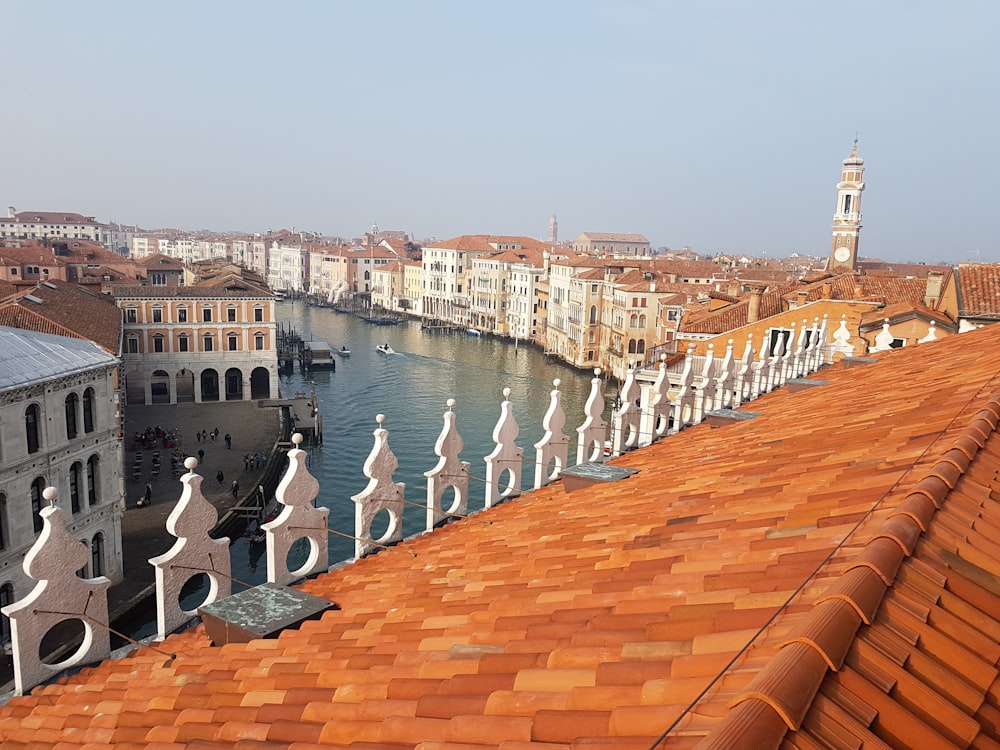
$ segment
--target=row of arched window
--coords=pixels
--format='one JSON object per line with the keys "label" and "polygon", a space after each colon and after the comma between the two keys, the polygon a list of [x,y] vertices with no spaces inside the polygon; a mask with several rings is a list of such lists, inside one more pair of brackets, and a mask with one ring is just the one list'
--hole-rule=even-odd
{"label": "row of arched window", "polygon": [[[84,392],[82,399],[74,392],[67,395],[64,404],[65,428],[66,439],[75,439],[80,433],[81,426],[84,434],[95,432],[95,392],[93,388],[87,388]],[[27,451],[30,455],[39,452],[42,447],[42,418],[41,407],[36,403],[32,403],[25,410],[25,435]]]}
{"label": "row of arched window", "polygon": [[[85,463],[78,461],[71,465],[69,473],[69,496],[71,513],[76,514],[87,508],[95,506],[101,502],[100,491],[100,460],[98,454],[89,457]],[[31,482],[29,494],[30,498],[33,529],[36,534],[42,530],[44,524],[39,512],[46,506],[42,493],[47,485],[44,477],[38,476]],[[6,496],[0,492],[0,550],[5,550],[11,541]]]}

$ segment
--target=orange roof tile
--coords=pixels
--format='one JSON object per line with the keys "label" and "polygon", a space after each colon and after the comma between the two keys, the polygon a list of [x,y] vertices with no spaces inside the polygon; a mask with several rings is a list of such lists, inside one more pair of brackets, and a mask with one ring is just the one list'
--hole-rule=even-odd
{"label": "orange roof tile", "polygon": [[1000,378],[995,357],[1000,329],[987,328],[885,353],[864,367],[829,366],[820,375],[827,385],[794,393],[782,389],[753,402],[756,418],[716,429],[701,424],[616,460],[640,472],[619,483],[592,486],[567,495],[559,482],[300,584],[304,591],[336,601],[341,608],[272,640],[212,647],[200,626],[126,657],[89,668],[0,706],[0,740],[4,747],[145,746],[347,747],[528,748],[776,747],[789,746],[995,747],[1000,739],[1000,543],[1000,506],[993,497],[1000,488]]}

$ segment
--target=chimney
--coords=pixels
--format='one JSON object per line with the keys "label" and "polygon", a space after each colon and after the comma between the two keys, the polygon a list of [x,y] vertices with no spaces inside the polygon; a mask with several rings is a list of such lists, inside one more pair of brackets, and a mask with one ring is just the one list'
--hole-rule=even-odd
{"label": "chimney", "polygon": [[825,281],[822,285],[821,290],[821,299],[826,300],[830,300],[832,297],[832,285],[829,281]]}
{"label": "chimney", "polygon": [[936,309],[941,295],[944,278],[944,274],[939,271],[933,271],[928,274],[924,299],[924,303],[928,308]]}
{"label": "chimney", "polygon": [[797,292],[796,299],[795,309],[801,308],[806,304],[808,295],[808,291],[802,290]]}
{"label": "chimney", "polygon": [[747,324],[756,323],[760,318],[761,299],[765,288],[761,286],[755,286],[750,288],[750,293],[747,320]]}
{"label": "chimney", "polygon": [[14,206],[9,206],[8,209],[8,218],[16,218],[16,210]]}

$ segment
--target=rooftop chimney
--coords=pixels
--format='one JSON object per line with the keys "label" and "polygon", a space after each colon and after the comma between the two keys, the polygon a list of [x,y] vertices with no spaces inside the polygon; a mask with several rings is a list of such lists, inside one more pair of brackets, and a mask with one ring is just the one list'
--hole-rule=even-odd
{"label": "rooftop chimney", "polygon": [[828,300],[832,298],[832,285],[829,281],[825,281],[822,285],[821,290],[821,299]]}
{"label": "rooftop chimney", "polygon": [[14,206],[9,206],[8,209],[8,218],[15,218],[16,216],[16,210]]}
{"label": "rooftop chimney", "polygon": [[936,309],[940,299],[944,278],[944,274],[939,271],[933,271],[928,274],[924,299],[924,303],[928,308]]}
{"label": "rooftop chimney", "polygon": [[747,320],[748,324],[757,322],[760,318],[761,298],[765,288],[761,286],[754,286],[750,288],[750,293]]}

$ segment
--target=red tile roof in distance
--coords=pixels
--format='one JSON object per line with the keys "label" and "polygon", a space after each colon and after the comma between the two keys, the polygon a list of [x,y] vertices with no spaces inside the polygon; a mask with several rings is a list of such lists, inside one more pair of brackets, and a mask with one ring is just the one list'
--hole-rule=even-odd
{"label": "red tile roof in distance", "polygon": [[881,354],[864,367],[831,366],[816,375],[827,384],[793,393],[781,389],[752,403],[757,417],[714,430],[705,423],[615,460],[640,472],[617,484],[600,484],[567,495],[559,482],[301,584],[303,590],[336,601],[341,608],[272,640],[212,647],[201,626],[42,687],[0,706],[0,743],[7,748],[282,748],[575,750],[672,748],[997,747],[1000,740],[1000,478],[1000,357],[1000,327],[987,328]]}

